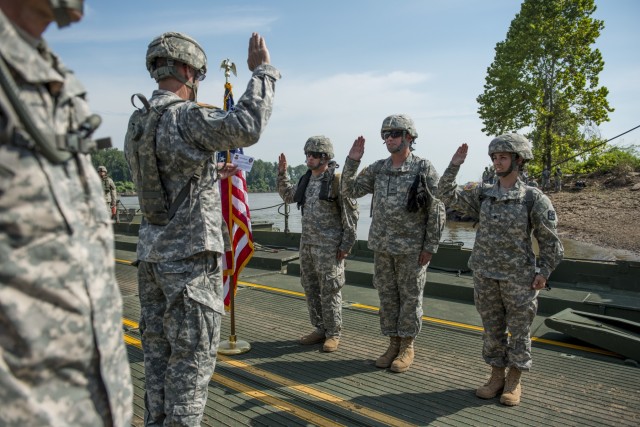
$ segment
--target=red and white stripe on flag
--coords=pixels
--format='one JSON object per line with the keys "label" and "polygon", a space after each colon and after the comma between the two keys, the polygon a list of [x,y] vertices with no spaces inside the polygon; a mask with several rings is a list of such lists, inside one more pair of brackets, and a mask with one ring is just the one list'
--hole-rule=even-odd
{"label": "red and white stripe on flag", "polygon": [[251,226],[250,212],[248,202],[248,195],[245,175],[245,171],[237,171],[234,175],[226,179],[220,180],[221,199],[223,216],[229,228],[232,250],[225,253],[223,258],[224,298],[225,309],[230,309],[230,288],[232,283],[234,296],[237,288],[238,277],[253,255],[254,251],[254,245]]}

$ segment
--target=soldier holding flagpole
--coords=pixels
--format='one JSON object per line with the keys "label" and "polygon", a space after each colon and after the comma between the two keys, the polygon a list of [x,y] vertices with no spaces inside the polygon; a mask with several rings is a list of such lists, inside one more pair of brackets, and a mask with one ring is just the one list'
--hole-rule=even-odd
{"label": "soldier holding flagpole", "polygon": [[[208,383],[214,371],[223,309],[221,257],[224,250],[220,193],[217,180],[233,174],[237,168],[227,165],[219,171],[213,153],[237,147],[247,147],[257,142],[271,114],[275,84],[281,75],[270,63],[270,55],[263,38],[255,32],[250,39],[247,64],[253,73],[245,92],[231,112],[195,101],[199,83],[206,76],[207,60],[204,50],[194,39],[182,33],[168,32],[153,39],[147,48],[146,67],[159,86],[148,101],[143,95],[135,94],[144,106],[132,114],[125,140],[125,153],[137,189],[157,189],[157,191],[138,191],[139,202],[144,215],[140,226],[137,250],[139,295],[141,308],[140,328],[145,368],[145,426],[178,425],[199,427],[206,403]],[[146,114],[153,110],[161,114]]]}

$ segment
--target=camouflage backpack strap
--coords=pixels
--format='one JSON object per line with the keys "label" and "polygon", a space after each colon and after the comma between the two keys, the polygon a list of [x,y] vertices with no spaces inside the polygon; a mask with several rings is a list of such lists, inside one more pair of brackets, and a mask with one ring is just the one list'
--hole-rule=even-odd
{"label": "camouflage backpack strap", "polygon": [[370,208],[370,217],[374,216],[373,215],[374,202],[375,198],[374,196],[375,190],[375,178],[381,171],[383,167],[386,160],[387,159],[383,159],[376,161],[371,167],[374,177],[374,190],[372,196],[372,200]]}
{"label": "camouflage backpack strap", "polygon": [[339,180],[340,174],[335,174],[335,169],[339,167],[339,166],[335,161],[331,160],[327,169],[321,181],[321,186],[319,195],[319,199],[332,202],[337,200],[338,196],[338,191]]}
{"label": "camouflage backpack strap", "polygon": [[535,201],[535,187],[527,186],[526,185],[526,189],[524,201],[525,206],[526,204],[528,219],[528,233],[530,233],[532,229],[532,224],[531,215]]}
{"label": "camouflage backpack strap", "polygon": [[331,184],[331,191],[330,196],[332,200],[336,200],[339,198],[340,192],[340,186],[341,174],[339,173],[334,173],[334,175]]}
{"label": "camouflage backpack strap", "polygon": [[[125,137],[125,151],[132,173],[132,177],[135,183],[141,210],[149,223],[156,225],[165,225],[169,223],[179,206],[183,202],[191,187],[192,178],[180,192],[177,198],[170,205],[167,193],[162,183],[157,163],[156,146],[156,133],[159,122],[165,111],[171,106],[186,101],[181,99],[174,99],[158,107],[153,107],[143,94],[137,93],[131,96],[131,104],[136,108],[129,122],[129,128]],[[136,98],[142,103],[142,107],[138,108],[135,103]]]}
{"label": "camouflage backpack strap", "polygon": [[[171,204],[168,210],[167,214],[170,220],[173,218],[177,210],[182,204],[191,191],[192,185],[198,182],[202,174],[204,168],[209,159],[208,159],[199,165],[194,174],[181,190]],[[168,108],[173,105],[179,103],[185,102],[185,100],[172,100],[172,101],[162,106],[162,108],[159,113],[160,118]],[[158,125],[156,124],[156,130]],[[154,139],[154,145],[155,143],[155,137]],[[159,118],[158,121],[159,124]]]}
{"label": "camouflage backpack strap", "polygon": [[486,190],[492,187],[485,187],[484,184],[480,186],[479,190],[479,194],[478,198],[479,202],[477,216],[472,226],[474,228],[478,225],[480,216],[480,210],[481,212],[483,201],[489,197],[486,194]]}

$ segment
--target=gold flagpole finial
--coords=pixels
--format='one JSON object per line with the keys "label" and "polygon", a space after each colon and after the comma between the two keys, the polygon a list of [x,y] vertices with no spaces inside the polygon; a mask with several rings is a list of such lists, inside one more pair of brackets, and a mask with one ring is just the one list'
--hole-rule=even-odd
{"label": "gold flagpole finial", "polygon": [[235,77],[237,75],[235,63],[231,62],[230,59],[226,58],[228,59],[223,60],[220,66],[220,68],[225,70],[225,77],[227,83],[228,81],[232,71]]}

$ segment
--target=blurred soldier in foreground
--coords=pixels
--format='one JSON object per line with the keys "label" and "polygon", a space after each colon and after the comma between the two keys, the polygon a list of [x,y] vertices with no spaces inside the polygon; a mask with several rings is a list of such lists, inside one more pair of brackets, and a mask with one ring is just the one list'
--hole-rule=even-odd
{"label": "blurred soldier in foreground", "polygon": [[287,174],[287,162],[284,154],[280,154],[278,169],[278,192],[285,203],[296,202],[302,213],[302,230],[300,244],[301,283],[305,292],[311,324],[315,327],[314,331],[300,339],[300,344],[307,345],[323,342],[323,351],[332,352],[338,349],[342,326],[342,297],[341,290],[345,283],[344,261],[356,240],[356,230],[359,213],[356,201],[345,197],[340,193],[340,174],[335,174],[335,170],[338,166],[333,160],[334,152],[330,139],[324,136],[315,136],[308,139],[304,147],[308,172],[300,178],[297,185],[290,184]]}
{"label": "blurred soldier in foreground", "polygon": [[380,324],[382,334],[391,338],[386,352],[376,360],[376,367],[389,368],[394,372],[403,372],[409,369],[414,359],[414,340],[422,328],[422,302],[428,265],[433,255],[437,250],[446,219],[444,205],[432,196],[437,191],[438,175],[430,161],[411,154],[412,147],[418,135],[413,120],[405,115],[392,115],[384,119],[381,130],[381,136],[390,154],[388,158],[380,160],[365,168],[356,176],[357,169],[364,152],[365,139],[358,136],[349,152],[343,174],[342,188],[345,196],[356,198],[372,193],[372,219],[368,239],[368,247],[374,251],[374,284],[380,299]]}
{"label": "blurred soldier in foreground", "polygon": [[[488,382],[476,390],[476,396],[485,399],[490,399],[501,393],[500,403],[510,406],[518,405],[521,397],[520,377],[522,372],[529,371],[532,366],[530,328],[537,311],[537,298],[539,290],[544,288],[551,273],[563,258],[563,247],[557,234],[557,217],[550,200],[539,189],[526,186],[518,177],[525,163],[534,157],[526,137],[512,133],[499,136],[491,141],[488,151],[496,170],[498,183],[467,189],[456,185],[455,178],[467,155],[468,145],[463,143],[455,153],[439,184],[439,195],[448,207],[461,211],[478,220],[479,225],[468,267],[473,270],[475,304],[483,323],[483,358],[493,369]],[[538,242],[540,255],[537,264],[531,241],[532,232]]]}
{"label": "blurred soldier in foreground", "polygon": [[271,114],[275,83],[281,74],[270,64],[270,55],[263,38],[254,32],[249,42],[248,67],[253,73],[245,93],[230,112],[208,105],[195,102],[199,83],[206,76],[207,60],[204,50],[194,39],[181,33],[167,32],[153,39],[147,48],[146,68],[159,85],[150,99],[137,95],[144,107],[133,113],[125,139],[125,155],[130,166],[144,217],[140,226],[137,256],[139,261],[138,278],[141,309],[140,329],[144,353],[145,373],[145,426],[175,425],[199,427],[207,399],[207,388],[215,366],[223,306],[223,290],[221,256],[225,251],[222,232],[227,229],[223,222],[218,180],[234,174],[237,168],[229,164],[217,169],[214,152],[256,144]]}
{"label": "blurred soldier in foreground", "polygon": [[129,369],[122,331],[122,302],[115,278],[113,230],[104,205],[101,183],[88,154],[95,146],[90,135],[99,124],[99,117],[90,115],[83,86],[47,46],[41,35],[53,20],[63,27],[80,20],[83,13],[83,1],[0,0],[0,260],[0,426],[128,426],[130,422],[132,393]]}
{"label": "blurred soldier in foreground", "polygon": [[116,215],[117,198],[117,194],[115,185],[113,181],[107,174],[107,170],[105,166],[99,166],[97,170],[101,178],[105,202],[108,211],[112,218]]}

